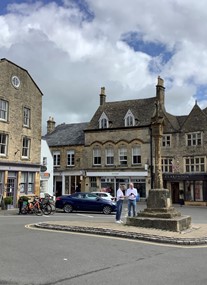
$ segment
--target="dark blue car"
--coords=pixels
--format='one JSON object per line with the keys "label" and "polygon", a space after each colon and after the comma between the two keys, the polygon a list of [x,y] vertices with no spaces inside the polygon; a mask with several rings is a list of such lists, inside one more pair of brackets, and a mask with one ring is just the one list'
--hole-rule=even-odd
{"label": "dark blue car", "polygon": [[65,213],[70,213],[75,210],[76,211],[87,211],[102,212],[105,214],[109,214],[116,211],[116,203],[112,201],[97,197],[97,195],[89,192],[78,192],[80,193],[75,193],[70,195],[66,195],[60,196],[56,198],[56,208],[61,209],[63,209]]}

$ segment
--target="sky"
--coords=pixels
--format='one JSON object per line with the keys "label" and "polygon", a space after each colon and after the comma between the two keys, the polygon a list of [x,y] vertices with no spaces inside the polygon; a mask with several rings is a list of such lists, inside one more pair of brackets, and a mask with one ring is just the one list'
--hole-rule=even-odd
{"label": "sky", "polygon": [[107,102],[155,97],[157,79],[160,75],[164,80],[165,88],[165,103],[167,112],[176,115],[188,115],[196,102],[202,109],[207,107],[207,39],[206,35],[207,25],[207,0],[201,0],[112,0],[62,0],[54,1],[42,0],[38,1],[22,0],[0,0],[0,58],[5,58],[26,69],[43,93],[43,114],[42,118],[43,134],[46,134],[46,124],[49,117],[53,117],[57,125],[64,123],[70,123],[89,122],[99,105],[100,101],[99,95],[101,91],[101,87],[105,87],[106,98]]}

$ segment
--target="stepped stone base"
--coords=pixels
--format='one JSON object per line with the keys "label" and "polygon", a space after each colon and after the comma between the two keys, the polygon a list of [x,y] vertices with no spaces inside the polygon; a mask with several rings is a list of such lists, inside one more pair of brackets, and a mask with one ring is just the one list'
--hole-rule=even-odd
{"label": "stepped stone base", "polygon": [[165,230],[179,232],[190,228],[191,224],[191,216],[181,216],[181,213],[172,206],[170,197],[170,193],[168,189],[150,189],[147,203],[147,207],[143,212],[138,213],[137,217],[128,217],[126,223],[127,225],[140,227],[160,229]]}
{"label": "stepped stone base", "polygon": [[191,225],[191,217],[189,216],[182,216],[181,217],[166,219],[167,218],[162,218],[142,217],[128,217],[126,223],[126,225],[140,227],[148,228],[152,228],[170,231],[179,232],[188,229]]}

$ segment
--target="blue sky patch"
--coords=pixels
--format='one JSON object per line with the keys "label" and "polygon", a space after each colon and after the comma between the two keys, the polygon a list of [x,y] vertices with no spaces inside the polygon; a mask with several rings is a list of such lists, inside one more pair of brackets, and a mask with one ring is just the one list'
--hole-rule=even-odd
{"label": "blue sky patch", "polygon": [[132,48],[136,51],[142,52],[151,56],[152,57],[160,57],[161,62],[164,64],[169,61],[172,58],[173,54],[174,53],[167,50],[165,45],[159,42],[154,42],[144,41],[142,35],[136,32],[132,32],[124,35],[123,34],[122,40],[126,43]]}
{"label": "blue sky patch", "polygon": [[202,84],[204,85],[197,85],[197,88],[196,93],[194,97],[199,101],[206,100],[207,96],[207,85],[205,84],[206,85]]}

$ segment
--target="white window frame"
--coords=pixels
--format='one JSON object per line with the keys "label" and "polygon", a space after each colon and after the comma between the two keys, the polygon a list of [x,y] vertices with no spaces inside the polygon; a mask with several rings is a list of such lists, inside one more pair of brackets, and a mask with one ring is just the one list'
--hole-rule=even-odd
{"label": "white window frame", "polygon": [[28,127],[29,129],[30,125],[31,111],[29,108],[25,107],[23,109],[23,125],[24,127]]}
{"label": "white window frame", "polygon": [[163,134],[162,141],[162,147],[167,148],[167,147],[171,147],[171,135],[167,134]]}
{"label": "white window frame", "polygon": [[22,158],[26,158],[28,159],[30,155],[30,151],[31,141],[28,137],[23,137],[22,144]]}
{"label": "white window frame", "polygon": [[135,124],[135,120],[134,116],[131,111],[132,110],[128,110],[128,111],[125,116],[124,118],[125,122],[125,127],[128,127],[136,125]]}
{"label": "white window frame", "polygon": [[107,147],[105,151],[106,157],[106,165],[114,165],[114,151],[113,147]]}
{"label": "white window frame", "polygon": [[67,151],[67,166],[74,166],[75,164],[75,151],[73,150],[69,150],[71,151]]}
{"label": "white window frame", "polygon": [[173,158],[167,158],[163,157],[162,159],[161,157],[161,162],[162,172],[165,173],[172,173],[173,171]]}
{"label": "white window frame", "polygon": [[109,126],[109,122],[108,118],[104,112],[103,112],[99,120],[99,128],[101,129],[110,127]]}
{"label": "white window frame", "polygon": [[95,147],[93,150],[93,165],[101,165],[101,151],[100,147]]}
{"label": "white window frame", "polygon": [[123,146],[119,148],[119,162],[121,166],[127,166],[127,148],[124,146]]}
{"label": "white window frame", "polygon": [[187,133],[186,136],[186,146],[195,146],[202,145],[203,143],[203,133],[201,132],[193,132],[191,133]]}
{"label": "white window frame", "polygon": [[196,157],[186,157],[184,158],[185,168],[185,172],[188,173],[196,173],[205,172],[206,170],[206,160],[204,156],[198,156]]}
{"label": "white window frame", "polygon": [[7,155],[8,143],[8,135],[3,133],[0,133],[0,156],[5,156]]}
{"label": "white window frame", "polygon": [[60,151],[54,151],[53,154],[53,161],[54,167],[60,166]]}
{"label": "white window frame", "polygon": [[0,120],[3,121],[8,121],[8,101],[1,99],[0,100]]}
{"label": "white window frame", "polygon": [[137,165],[141,164],[141,146],[137,145],[136,145],[132,147],[132,163],[133,165]]}

